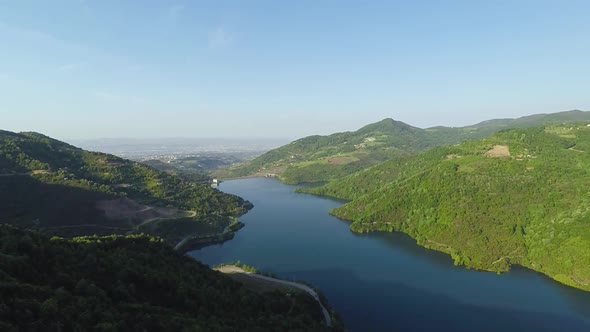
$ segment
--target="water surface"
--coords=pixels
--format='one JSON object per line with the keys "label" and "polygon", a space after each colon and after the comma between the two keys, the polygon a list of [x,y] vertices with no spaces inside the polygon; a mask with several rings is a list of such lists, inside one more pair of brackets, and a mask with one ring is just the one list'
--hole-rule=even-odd
{"label": "water surface", "polygon": [[223,182],[219,187],[222,191],[238,195],[251,201],[256,207],[240,219],[247,225],[238,232],[232,241],[188,253],[193,257],[209,265],[238,260],[261,270],[270,271],[283,278],[307,280],[318,287],[327,297],[332,305],[341,315],[347,328],[353,331],[560,331],[590,331],[590,293],[564,286],[538,273],[522,268],[515,268],[510,272],[502,274],[475,271],[455,266],[448,255],[420,247],[410,238],[403,234],[393,233],[376,233],[361,235],[350,232],[349,223],[328,215],[329,210],[343,203],[334,200],[294,192],[295,187],[267,178],[251,178]]}

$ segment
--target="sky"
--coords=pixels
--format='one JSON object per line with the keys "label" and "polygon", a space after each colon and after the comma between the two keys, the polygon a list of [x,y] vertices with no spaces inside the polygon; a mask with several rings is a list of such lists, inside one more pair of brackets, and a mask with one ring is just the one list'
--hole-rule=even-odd
{"label": "sky", "polygon": [[590,1],[558,0],[433,1],[257,0],[165,1],[137,0],[0,1],[0,129],[15,131],[36,131],[60,139],[194,137],[259,138],[294,138],[356,129],[384,118],[393,118],[418,127],[466,125],[493,118],[503,118],[576,109],[590,110]]}

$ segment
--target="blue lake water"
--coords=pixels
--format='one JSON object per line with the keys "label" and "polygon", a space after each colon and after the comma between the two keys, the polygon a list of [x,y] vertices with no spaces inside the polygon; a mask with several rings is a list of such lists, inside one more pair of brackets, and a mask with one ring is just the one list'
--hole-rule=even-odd
{"label": "blue lake water", "polygon": [[349,229],[349,223],[329,215],[328,211],[343,203],[334,200],[294,192],[294,187],[269,178],[251,178],[223,182],[219,187],[222,191],[238,195],[252,202],[255,208],[239,219],[247,225],[230,241],[191,252],[189,255],[209,265],[238,260],[284,278],[305,280],[313,284],[323,292],[351,331],[547,331],[590,331],[590,293],[564,286],[538,273],[522,268],[517,268],[503,274],[476,271],[454,266],[450,256],[420,247],[410,238],[403,234],[391,233],[354,234]]}

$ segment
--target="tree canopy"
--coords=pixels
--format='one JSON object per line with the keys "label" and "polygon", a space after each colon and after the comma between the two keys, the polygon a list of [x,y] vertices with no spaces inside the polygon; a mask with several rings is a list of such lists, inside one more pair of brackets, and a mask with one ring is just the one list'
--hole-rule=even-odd
{"label": "tree canopy", "polygon": [[436,148],[405,160],[396,160],[383,163],[342,179],[332,181],[325,186],[302,190],[307,192],[351,200],[350,202],[332,211],[335,216],[352,221],[351,229],[356,232],[381,231],[402,231],[414,237],[421,245],[451,254],[457,264],[472,268],[504,272],[513,264],[519,264],[544,273],[563,283],[583,289],[590,290],[590,137],[590,127],[585,123],[572,123],[525,129],[505,130],[485,139],[465,142],[459,145]]}
{"label": "tree canopy", "polygon": [[21,230],[7,225],[0,225],[0,330],[5,331],[242,331],[319,331],[328,330],[322,323],[322,314],[319,306],[313,298],[302,292],[283,293],[278,291],[263,293],[252,292],[239,283],[177,252],[157,238],[145,235],[97,237],[91,236],[71,239],[51,238],[37,232]]}
{"label": "tree canopy", "polygon": [[[123,199],[121,205],[146,206],[135,210],[154,208],[168,208],[168,215],[175,216],[185,225],[188,217],[195,223],[194,229],[206,230],[210,233],[221,232],[229,223],[231,218],[240,216],[253,206],[237,196],[213,189],[207,184],[191,182],[173,174],[108,154],[86,151],[37,133],[14,133],[0,130],[0,217],[2,221],[23,227],[33,227],[61,235],[74,235],[124,233],[133,232],[136,226],[150,217],[139,219],[136,215],[114,217],[106,215],[104,211],[98,208],[98,202]],[[168,221],[166,225],[175,226],[173,222]],[[161,216],[155,213],[153,219]]]}

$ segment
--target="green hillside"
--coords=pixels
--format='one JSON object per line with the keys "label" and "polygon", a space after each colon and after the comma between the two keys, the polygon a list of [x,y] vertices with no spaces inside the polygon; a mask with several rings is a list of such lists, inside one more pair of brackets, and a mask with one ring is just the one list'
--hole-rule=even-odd
{"label": "green hillside", "polygon": [[321,331],[330,330],[322,324],[323,315],[317,302],[306,293],[293,291],[288,294],[282,291],[255,293],[244,286],[188,257],[182,255],[153,237],[138,235],[130,236],[86,237],[69,240],[48,237],[37,232],[20,230],[6,225],[0,225],[0,330],[5,331]]}
{"label": "green hillside", "polygon": [[389,161],[318,188],[305,191],[353,200],[332,212],[335,216],[352,221],[351,229],[356,232],[383,231],[400,231],[408,234],[424,246],[451,254],[457,264],[472,268],[504,272],[513,264],[519,264],[546,274],[559,281],[575,287],[590,290],[590,167],[590,127],[587,122],[522,129],[505,130],[485,139],[465,142],[455,146],[439,147],[403,161]]}
{"label": "green hillside", "polygon": [[[236,217],[246,212],[252,205],[236,196],[223,193],[207,185],[186,181],[175,175],[111,155],[86,151],[36,133],[15,133],[0,130],[0,221],[23,227],[30,227],[65,236],[93,234],[124,234],[147,230],[156,235],[177,226],[175,220],[181,223],[185,236],[209,235],[219,233]],[[180,238],[168,238],[172,243]]]}
{"label": "green hillside", "polygon": [[278,174],[283,181],[290,183],[315,182],[331,178],[343,176],[391,158],[408,155],[428,146],[427,136],[423,130],[408,125],[391,119],[387,119],[364,127],[354,132],[337,133],[329,136],[312,136],[300,139],[282,147],[272,150],[249,162],[229,169],[231,176],[243,176],[255,174],[263,175],[268,174]]}
{"label": "green hillside", "polygon": [[535,115],[514,119],[503,119],[491,120],[467,127],[436,127],[425,129],[416,128],[402,122],[388,119],[366,126],[356,131],[339,133],[326,136],[312,136],[300,139],[284,146],[270,151],[249,162],[237,165],[217,174],[222,177],[229,177],[255,175],[268,175],[277,176],[286,183],[320,182],[345,176],[387,160],[399,160],[436,146],[458,143],[468,139],[483,138],[505,128],[524,128],[547,124],[590,120],[590,112],[569,111],[560,113]]}

